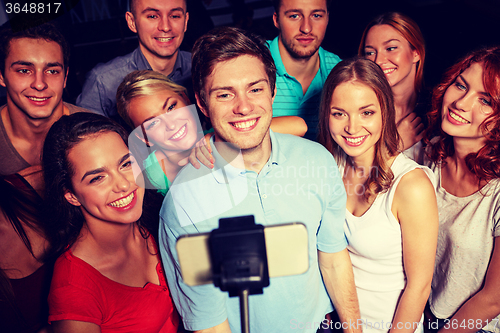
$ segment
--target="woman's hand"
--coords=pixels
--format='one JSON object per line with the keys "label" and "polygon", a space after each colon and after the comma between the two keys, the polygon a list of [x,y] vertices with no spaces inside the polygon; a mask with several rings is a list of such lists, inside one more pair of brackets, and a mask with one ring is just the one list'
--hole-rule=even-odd
{"label": "woman's hand", "polygon": [[397,129],[402,141],[402,149],[400,150],[405,150],[411,147],[416,143],[420,141],[423,137],[424,131],[424,125],[421,120],[414,111],[402,119],[400,121],[397,125]]}
{"label": "woman's hand", "polygon": [[189,156],[179,161],[179,166],[185,166],[188,162],[192,164],[197,170],[201,167],[200,162],[208,168],[212,169],[214,165],[214,159],[212,155],[212,150],[210,144],[210,138],[215,134],[211,133],[207,133],[203,138],[196,143]]}

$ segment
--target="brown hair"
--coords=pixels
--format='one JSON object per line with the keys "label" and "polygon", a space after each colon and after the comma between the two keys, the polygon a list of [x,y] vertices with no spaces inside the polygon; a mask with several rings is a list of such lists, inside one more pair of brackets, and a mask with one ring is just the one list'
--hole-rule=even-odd
{"label": "brown hair", "polygon": [[353,59],[343,60],[333,68],[324,85],[320,106],[319,115],[319,127],[318,142],[324,145],[333,155],[338,162],[347,161],[347,157],[345,153],[333,139],[330,133],[329,125],[330,115],[330,106],[334,90],[341,84],[347,82],[356,82],[364,85],[372,89],[375,93],[380,105],[382,117],[382,129],[381,136],[375,145],[375,157],[373,163],[374,168],[370,169],[370,174],[364,185],[366,189],[365,194],[366,200],[373,194],[386,191],[390,186],[394,177],[392,172],[386,162],[387,156],[395,156],[398,150],[399,138],[395,121],[395,112],[392,92],[383,72],[378,65],[371,61],[363,58],[351,58]]}
{"label": "brown hair", "polygon": [[409,44],[412,50],[416,50],[420,56],[420,60],[417,64],[415,82],[414,88],[417,93],[421,91],[423,86],[423,74],[425,58],[425,42],[423,36],[417,23],[407,16],[397,12],[388,12],[377,17],[368,24],[362,35],[358,50],[358,54],[361,58],[365,56],[365,50],[366,36],[371,28],[376,25],[389,25],[401,34]]}

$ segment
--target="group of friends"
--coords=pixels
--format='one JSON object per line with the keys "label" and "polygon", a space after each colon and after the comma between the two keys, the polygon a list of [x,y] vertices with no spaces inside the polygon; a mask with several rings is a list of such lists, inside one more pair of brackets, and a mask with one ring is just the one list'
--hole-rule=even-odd
{"label": "group of friends", "polygon": [[431,90],[424,87],[425,42],[418,26],[410,17],[392,11],[375,18],[363,32],[357,57],[343,60],[320,47],[329,19],[329,0],[275,0],[273,21],[280,34],[271,41],[234,27],[217,27],[197,39],[191,53],[179,50],[190,17],[185,0],[132,0],[125,16],[129,28],[138,35],[139,47],[131,53],[99,65],[90,72],[75,106],[61,100],[68,73],[69,51],[63,36],[51,22],[19,31],[5,26],[0,33],[0,84],[7,89],[7,104],[0,108],[0,331],[5,332],[240,332],[239,301],[212,285],[190,286],[183,282],[176,245],[178,238],[216,230],[220,218],[253,215],[257,223],[267,226],[299,221],[307,227],[309,269],[302,275],[273,277],[261,295],[250,295],[250,332],[456,332],[500,332],[500,244],[495,244],[500,231],[500,46],[471,51],[444,73],[441,83]]}

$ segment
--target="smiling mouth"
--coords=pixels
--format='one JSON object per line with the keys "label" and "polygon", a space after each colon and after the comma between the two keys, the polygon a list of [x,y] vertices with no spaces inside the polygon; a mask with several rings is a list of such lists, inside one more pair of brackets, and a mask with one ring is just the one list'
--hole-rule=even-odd
{"label": "smiling mouth", "polygon": [[257,122],[258,118],[256,118],[249,120],[245,121],[235,122],[230,123],[232,126],[239,130],[249,130],[253,128]]}
{"label": "smiling mouth", "polygon": [[108,204],[111,206],[117,208],[121,208],[126,206],[130,204],[134,198],[135,194],[135,190],[128,195],[128,196],[112,202]]}
{"label": "smiling mouth", "polygon": [[390,68],[392,69],[387,69],[383,70],[384,74],[386,74],[386,75],[391,73],[395,71],[396,69],[394,68]]}
{"label": "smiling mouth", "polygon": [[457,121],[458,122],[465,124],[470,124],[470,121],[469,121],[457,114],[450,110],[449,109],[449,114],[452,119]]}
{"label": "smiling mouth", "polygon": [[361,145],[368,136],[369,135],[364,135],[366,136],[354,137],[343,137],[347,143],[348,145],[353,146],[357,146]]}
{"label": "smiling mouth", "polygon": [[167,42],[171,41],[174,37],[155,37],[156,40],[160,42]]}
{"label": "smiling mouth", "polygon": [[170,137],[170,140],[174,140],[178,139],[183,136],[186,132],[187,127],[186,124],[182,126],[174,135]]}
{"label": "smiling mouth", "polygon": [[41,97],[27,96],[27,98],[33,101],[38,102],[42,102],[47,100],[51,97]]}

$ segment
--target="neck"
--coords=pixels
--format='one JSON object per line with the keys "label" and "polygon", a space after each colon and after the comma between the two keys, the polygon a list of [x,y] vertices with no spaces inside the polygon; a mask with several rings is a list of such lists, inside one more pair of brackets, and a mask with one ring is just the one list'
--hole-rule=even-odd
{"label": "neck", "polygon": [[8,134],[18,138],[23,138],[31,142],[43,142],[48,131],[55,121],[61,118],[64,113],[65,106],[62,101],[60,103],[53,112],[50,117],[42,119],[34,119],[30,118],[14,104],[10,98],[7,98],[7,106],[1,110],[1,117]]}
{"label": "neck", "polygon": [[285,47],[282,42],[281,36],[279,36],[278,42],[280,54],[282,61],[287,73],[292,76],[296,79],[302,84],[303,92],[305,92],[316,75],[320,67],[319,50],[309,57],[305,58],[298,58],[292,57],[288,51]]}
{"label": "neck", "polygon": [[398,123],[414,110],[417,102],[417,94],[414,88],[414,83],[415,82],[411,81],[411,86],[407,87],[398,86],[392,87],[392,90],[394,98],[394,103],[396,114],[396,123]]}
{"label": "neck", "polygon": [[270,135],[268,131],[261,144],[254,148],[246,149],[241,149],[219,139],[216,136],[214,142],[218,152],[229,164],[236,168],[243,169],[260,173],[260,172],[269,159],[271,154],[271,144]]}
{"label": "neck", "polygon": [[456,163],[465,163],[465,157],[471,153],[474,153],[480,150],[486,143],[484,138],[480,139],[470,139],[453,137],[454,151],[454,155],[449,157],[461,162]]}
{"label": "neck", "polygon": [[157,158],[164,172],[168,179],[172,182],[175,178],[182,167],[179,164],[180,161],[186,158],[191,154],[191,150],[176,152],[169,151],[157,150],[156,155],[157,153]]}
{"label": "neck", "polygon": [[139,236],[141,236],[136,223],[126,224],[104,223],[100,220],[95,224],[90,221],[86,221],[80,233],[79,241],[72,247],[76,247],[78,243],[86,243],[91,246],[94,250],[100,253],[109,253],[107,254],[115,253],[122,249],[127,248],[130,243]]}
{"label": "neck", "polygon": [[146,49],[141,45],[140,46],[141,50],[143,54],[153,70],[161,73],[167,76],[172,73],[178,54],[178,49],[172,56],[166,57],[159,57],[152,54]]}

